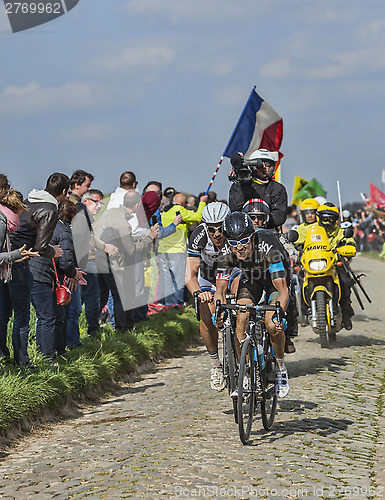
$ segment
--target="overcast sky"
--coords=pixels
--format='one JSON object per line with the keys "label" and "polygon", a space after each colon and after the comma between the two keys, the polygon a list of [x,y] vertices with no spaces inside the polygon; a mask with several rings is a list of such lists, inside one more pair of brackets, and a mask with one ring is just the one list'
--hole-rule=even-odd
{"label": "overcast sky", "polygon": [[[43,188],[47,176],[54,171],[72,172],[80,167],[95,175],[94,186],[110,193],[117,186],[120,172],[132,169],[137,175],[140,188],[150,179],[157,179],[180,190],[195,193],[205,190],[252,88],[256,84],[257,92],[282,116],[284,125],[282,180],[291,196],[295,174],[307,179],[317,178],[328,192],[328,199],[337,202],[336,180],[340,179],[343,202],[359,201],[361,191],[368,193],[370,181],[381,188],[381,172],[384,167],[385,7],[383,0],[236,0],[80,0],[78,6],[60,18],[34,29],[12,34],[2,1],[0,7],[0,53],[2,72],[0,87],[0,143],[1,171],[8,175],[14,187],[26,193],[33,188]],[[230,185],[227,179],[228,164],[226,159],[213,186],[220,197],[226,197]]]}

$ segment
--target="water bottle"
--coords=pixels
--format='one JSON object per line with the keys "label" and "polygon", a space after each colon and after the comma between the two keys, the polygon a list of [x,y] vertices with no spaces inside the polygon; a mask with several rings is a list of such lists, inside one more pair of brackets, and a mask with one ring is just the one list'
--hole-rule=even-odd
{"label": "water bottle", "polygon": [[260,367],[263,370],[265,367],[265,360],[264,353],[262,345],[258,344],[257,347],[258,356]]}

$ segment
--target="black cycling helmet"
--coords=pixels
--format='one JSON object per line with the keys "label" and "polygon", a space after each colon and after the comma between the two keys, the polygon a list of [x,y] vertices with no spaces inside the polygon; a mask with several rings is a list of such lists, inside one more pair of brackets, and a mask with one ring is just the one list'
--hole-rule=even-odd
{"label": "black cycling helmet", "polygon": [[333,203],[329,202],[325,202],[325,203],[319,206],[316,213],[319,225],[323,226],[326,230],[330,230],[334,229],[338,221],[339,217],[339,211],[337,207]]}
{"label": "black cycling helmet", "polygon": [[271,211],[269,206],[266,202],[261,199],[254,198],[247,201],[242,207],[243,211],[247,213],[252,219],[255,217],[261,217],[263,220],[263,224],[266,226],[269,220]]}
{"label": "black cycling helmet", "polygon": [[246,213],[240,212],[235,212],[228,214],[223,223],[223,233],[225,237],[229,240],[240,240],[249,236],[254,233],[254,228],[252,219]]}

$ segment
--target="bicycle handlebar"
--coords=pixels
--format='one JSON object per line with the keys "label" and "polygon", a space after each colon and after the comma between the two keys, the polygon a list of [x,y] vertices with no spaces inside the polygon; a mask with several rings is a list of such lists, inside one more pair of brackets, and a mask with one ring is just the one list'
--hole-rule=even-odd
{"label": "bicycle handlebar", "polygon": [[215,315],[216,321],[222,311],[231,310],[238,310],[249,311],[254,310],[257,312],[266,312],[268,311],[276,313],[278,323],[281,324],[282,322],[282,309],[279,301],[276,301],[275,305],[271,305],[261,304],[262,305],[246,304],[242,305],[238,304],[222,304],[219,298],[216,303],[216,317]]}

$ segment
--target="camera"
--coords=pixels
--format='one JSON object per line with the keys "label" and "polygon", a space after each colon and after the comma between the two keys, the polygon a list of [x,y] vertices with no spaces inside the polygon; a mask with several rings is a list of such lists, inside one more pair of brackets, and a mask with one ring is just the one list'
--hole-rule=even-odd
{"label": "camera", "polygon": [[242,153],[233,153],[230,158],[231,165],[233,166],[234,173],[229,176],[229,181],[234,182],[243,183],[250,182],[253,176],[253,168],[261,168],[263,165],[263,161],[260,159],[245,159]]}

